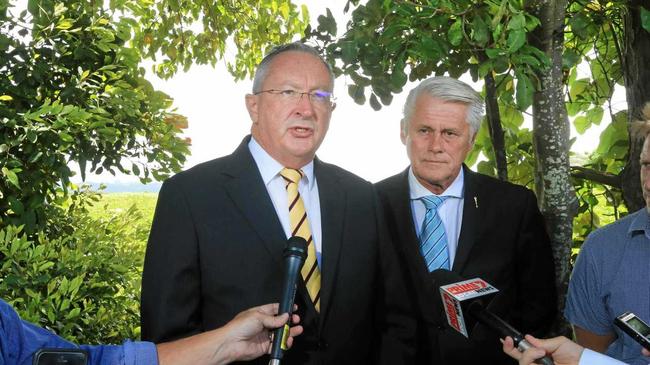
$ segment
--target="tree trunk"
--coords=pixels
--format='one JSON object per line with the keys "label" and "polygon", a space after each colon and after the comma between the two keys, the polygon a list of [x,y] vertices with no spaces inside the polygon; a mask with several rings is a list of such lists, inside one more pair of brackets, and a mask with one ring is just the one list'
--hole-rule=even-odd
{"label": "tree trunk", "polygon": [[572,222],[577,211],[578,203],[570,178],[569,152],[570,127],[564,100],[563,88],[562,57],[564,37],[563,33],[564,27],[565,12],[567,0],[539,0],[528,2],[529,11],[539,18],[542,24],[531,34],[529,42],[546,53],[551,62],[550,68],[539,74],[540,88],[534,95],[533,108],[533,140],[536,158],[535,183],[541,210],[545,217],[555,259],[556,281],[558,292],[558,316],[554,331],[566,335],[568,328],[562,316],[570,272],[569,260],[572,244]]}
{"label": "tree trunk", "polygon": [[503,181],[508,181],[507,162],[505,149],[504,132],[502,127],[497,99],[497,94],[495,81],[493,76],[490,72],[485,78],[486,98],[486,112],[490,134],[494,152],[498,178]]}
{"label": "tree trunk", "polygon": [[[648,65],[650,61],[650,33],[641,27],[640,6],[649,7],[647,0],[629,0],[628,11],[625,15],[624,60],[623,70],[628,108],[628,122],[633,122],[641,118],[644,104],[650,100],[650,69]],[[628,160],[622,174],[622,189],[624,201],[630,212],[636,211],[645,205],[641,190],[639,158],[643,142],[643,138],[630,129],[628,124],[629,142]]]}

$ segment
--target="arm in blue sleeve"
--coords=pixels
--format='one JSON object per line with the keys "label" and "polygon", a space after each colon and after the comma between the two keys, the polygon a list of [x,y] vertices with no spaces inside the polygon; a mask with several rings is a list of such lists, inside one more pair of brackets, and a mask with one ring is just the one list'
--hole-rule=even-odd
{"label": "arm in blue sleeve", "polygon": [[158,365],[156,348],[153,343],[143,342],[133,342],[127,341],[121,346],[115,345],[79,346],[68,341],[47,330],[22,320],[11,306],[0,299],[0,364],[31,364],[33,356],[40,348],[79,349],[87,350],[89,357],[89,364],[94,365],[122,364],[127,365]]}

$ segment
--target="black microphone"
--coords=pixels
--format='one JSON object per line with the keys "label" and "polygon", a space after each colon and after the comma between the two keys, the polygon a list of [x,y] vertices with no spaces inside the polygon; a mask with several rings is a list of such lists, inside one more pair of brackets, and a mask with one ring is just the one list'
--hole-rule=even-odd
{"label": "black microphone", "polygon": [[[439,289],[444,309],[449,326],[469,339],[469,332],[477,322],[482,324],[494,331],[502,338],[509,336],[513,338],[514,346],[522,352],[529,348],[533,347],[520,332],[486,308],[489,302],[499,290],[480,278],[465,280],[455,273],[444,269],[439,269],[431,272],[430,276],[435,287]],[[535,363],[545,365],[553,365],[554,363],[550,357],[546,356],[536,360]]]}
{"label": "black microphone", "polygon": [[286,341],[288,339],[291,319],[298,278],[302,267],[307,256],[307,242],[303,237],[293,236],[288,239],[283,255],[285,264],[283,277],[282,288],[279,304],[278,314],[289,313],[289,318],[287,324],[274,330],[274,334],[269,365],[279,365],[284,352],[287,348]]}

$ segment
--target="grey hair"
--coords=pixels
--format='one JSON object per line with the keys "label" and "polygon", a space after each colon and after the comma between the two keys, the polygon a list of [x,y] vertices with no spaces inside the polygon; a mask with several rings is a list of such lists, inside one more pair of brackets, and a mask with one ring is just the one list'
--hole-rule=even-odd
{"label": "grey hair", "polygon": [[327,68],[331,81],[330,85],[333,91],[335,77],[332,68],[315,48],[300,42],[294,42],[276,46],[262,59],[262,61],[258,64],[253,81],[253,94],[262,91],[262,85],[268,73],[269,66],[275,57],[286,52],[301,52],[313,55],[319,59]]}
{"label": "grey hair", "polygon": [[452,102],[457,102],[469,105],[466,120],[470,128],[472,138],[478,132],[483,117],[484,103],[480,94],[467,84],[459,80],[449,77],[441,76],[437,76],[426,79],[410,92],[406,100],[403,111],[403,118],[401,122],[402,131],[404,135],[408,134],[408,123],[415,109],[415,104],[418,97],[424,93],[436,98]]}

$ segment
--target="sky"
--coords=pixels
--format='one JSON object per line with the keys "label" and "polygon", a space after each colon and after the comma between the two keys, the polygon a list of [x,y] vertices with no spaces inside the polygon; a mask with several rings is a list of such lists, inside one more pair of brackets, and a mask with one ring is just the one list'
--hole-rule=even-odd
{"label": "sky", "polygon": [[[245,94],[251,92],[252,80],[236,82],[226,70],[225,62],[219,62],[215,68],[208,66],[194,66],[186,73],[180,72],[169,80],[161,80],[149,72],[147,77],[155,87],[171,96],[178,113],[188,116],[189,126],[184,135],[192,139],[191,153],[184,167],[186,169],[199,163],[229,154],[239,145],[243,137],[249,133],[251,123],[244,102]],[[317,154],[321,160],[338,165],[370,181],[375,182],[400,172],[408,166],[406,151],[399,137],[399,123],[402,116],[402,108],[407,94],[416,84],[408,83],[401,94],[395,95],[391,104],[376,112],[367,104],[358,106],[347,93],[348,80],[340,76],[336,81],[334,94],[337,98],[337,106],[332,115],[329,131]],[[328,4],[337,20],[340,34],[350,16],[342,13],[346,1],[328,2],[316,0],[302,0],[293,3],[307,5],[314,25],[318,15],[323,14]],[[583,152],[593,149],[600,133],[600,128],[593,128],[579,138],[573,150]],[[86,177],[89,182],[110,184],[136,182],[137,178],[130,176],[106,174]],[[472,84],[470,78],[462,78],[477,90],[481,91],[482,83]],[[602,127],[609,122],[603,120]],[[573,129],[572,137],[577,135]]]}

